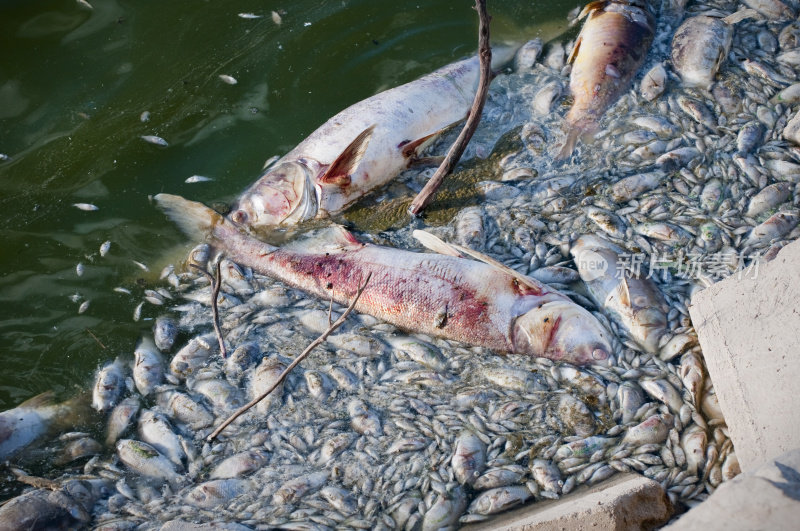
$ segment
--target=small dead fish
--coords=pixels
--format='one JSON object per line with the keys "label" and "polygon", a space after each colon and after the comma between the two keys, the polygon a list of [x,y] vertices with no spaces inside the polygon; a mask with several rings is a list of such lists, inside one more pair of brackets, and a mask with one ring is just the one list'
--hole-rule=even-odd
{"label": "small dead fish", "polygon": [[119,438],[130,426],[138,413],[140,406],[139,398],[135,396],[131,396],[121,401],[112,411],[109,417],[106,433],[106,446],[113,446]]}
{"label": "small dead fish", "polygon": [[78,309],[78,314],[82,314],[86,312],[89,309],[90,303],[92,301],[86,300],[81,303],[81,304]]}
{"label": "small dead fish", "polygon": [[155,345],[161,352],[167,352],[171,350],[177,337],[178,329],[175,323],[171,318],[165,316],[161,316],[156,319],[153,328],[153,332]]}
{"label": "small dead fish", "polygon": [[269,454],[265,451],[261,449],[253,449],[235,454],[225,459],[215,466],[210,473],[209,478],[214,479],[237,478],[245,476],[260,469],[266,462]]}
{"label": "small dead fish", "polygon": [[194,175],[189,177],[185,180],[185,183],[189,184],[205,182],[209,182],[215,180],[212,178],[198,175]]}
{"label": "small dead fish", "polygon": [[135,260],[132,260],[133,265],[134,264],[141,269],[146,272],[148,272],[150,271],[148,266],[142,263]]}
{"label": "small dead fish", "polygon": [[135,350],[134,355],[133,377],[136,387],[142,396],[148,396],[154,389],[158,385],[164,380],[164,362],[160,354],[156,351],[155,344],[148,337],[142,337]]}
{"label": "small dead fish", "polygon": [[752,218],[777,206],[784,202],[791,196],[793,187],[791,183],[785,182],[779,182],[768,186],[752,197],[748,205],[748,209],[745,215]]}
{"label": "small dead fish", "polygon": [[98,209],[100,208],[93,204],[87,203],[74,203],[72,206],[84,211],[95,211],[100,210]]}
{"label": "small dead fish", "polygon": [[144,141],[157,146],[166,147],[168,146],[168,142],[164,139],[158,136],[154,135],[142,135],[141,137]]}
{"label": "small dead fish", "polygon": [[239,13],[237,16],[243,19],[259,19],[263,17],[261,15],[257,15],[253,13],[248,12],[246,13]]}
{"label": "small dead fish", "polygon": [[532,494],[526,486],[511,486],[507,487],[501,487],[489,490],[482,493],[471,502],[468,511],[483,515],[489,515],[504,511],[512,507],[522,504],[532,497]]}
{"label": "small dead fish", "polygon": [[486,461],[486,447],[482,440],[469,430],[465,430],[458,437],[455,444],[455,448],[451,462],[456,479],[459,483],[471,485],[482,474]]}
{"label": "small dead fish", "polygon": [[222,74],[218,76],[223,82],[230,85],[234,85],[238,83],[238,81],[233,77],[229,75],[223,74]]}
{"label": "small dead fish", "polygon": [[160,479],[165,479],[172,482],[177,481],[180,477],[175,468],[174,464],[149,444],[129,439],[122,439],[117,444],[117,451],[120,459],[130,470],[139,475]]}
{"label": "small dead fish", "polygon": [[139,118],[142,123],[146,123],[150,120],[151,114],[149,111],[144,111],[140,114]]}
{"label": "small dead fish", "polygon": [[113,363],[109,363],[100,370],[97,375],[93,392],[92,406],[97,410],[101,412],[107,411],[115,405],[121,396],[125,384],[124,365],[119,357]]}
{"label": "small dead fish", "polygon": [[706,88],[710,87],[723,61],[727,59],[731,44],[733,32],[733,24],[746,18],[752,17],[756,13],[750,9],[745,9],[721,19],[703,15],[691,17],[685,20],[675,32],[672,42],[671,57],[673,66],[680,76],[684,84]]}
{"label": "small dead fish", "polygon": [[111,245],[111,241],[106,241],[100,246],[99,251],[99,253],[101,257],[105,257],[108,253],[110,249]]}
{"label": "small dead fish", "polygon": [[279,13],[275,11],[271,11],[271,18],[273,22],[277,25],[281,25],[282,21],[282,17]]}
{"label": "small dead fish", "polygon": [[640,92],[643,98],[648,101],[652,101],[662,94],[666,85],[667,76],[666,71],[661,63],[658,63],[644,75],[640,85]]}

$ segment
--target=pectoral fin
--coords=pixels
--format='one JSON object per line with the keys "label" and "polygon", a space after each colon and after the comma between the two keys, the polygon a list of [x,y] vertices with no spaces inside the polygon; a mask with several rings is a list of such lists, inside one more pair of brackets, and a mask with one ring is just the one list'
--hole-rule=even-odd
{"label": "pectoral fin", "polygon": [[359,134],[342,152],[321,177],[318,178],[319,182],[329,184],[335,184],[341,186],[346,186],[350,184],[351,176],[358,166],[365,153],[373,132],[375,125],[372,125]]}
{"label": "pectoral fin", "polygon": [[575,42],[568,58],[567,59],[567,64],[573,63],[579,51],[580,46],[583,38],[579,35]]}

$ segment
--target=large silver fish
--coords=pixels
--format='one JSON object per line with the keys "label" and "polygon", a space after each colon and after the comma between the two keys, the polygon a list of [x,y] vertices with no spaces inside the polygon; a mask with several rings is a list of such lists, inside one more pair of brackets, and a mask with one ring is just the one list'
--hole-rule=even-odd
{"label": "large silver fish", "polygon": [[632,256],[618,246],[602,238],[592,235],[582,235],[570,250],[581,277],[594,301],[608,312],[630,335],[632,339],[650,353],[658,352],[659,341],[666,331],[668,307],[660,291],[653,281],[645,277],[642,271],[633,271],[625,266],[625,255]]}
{"label": "large silver fish", "polygon": [[[593,315],[554,289],[499,265],[439,254],[419,253],[362,243],[341,227],[334,226],[320,236],[278,248],[262,242],[248,235],[222,216],[199,203],[191,202],[177,196],[159,194],[154,199],[179,226],[192,237],[207,238],[232,260],[318,297],[346,304],[355,296],[361,282],[372,275],[355,309],[374,316],[404,329],[487,347],[496,351],[533,355],[580,364],[606,360],[611,352],[608,332]],[[448,252],[456,252],[455,248],[447,247]]]}
{"label": "large silver fish", "polygon": [[[419,153],[441,132],[466,117],[472,103],[479,78],[479,60],[474,57],[444,67],[417,80],[380,93],[347,108],[331,118],[263,173],[261,177],[242,194],[233,206],[230,219],[251,229],[266,229],[280,225],[292,225],[311,218],[322,217],[340,211],[368,192],[386,183],[415,161]],[[501,65],[513,56],[512,48],[495,48],[493,65]]]}
{"label": "large silver fish", "polygon": [[568,129],[567,140],[556,159],[564,159],[570,156],[579,138],[596,132],[599,121],[607,109],[629,88],[631,80],[642,64],[654,35],[654,22],[646,1],[641,0],[619,1],[600,0],[589,3],[582,11],[578,18],[588,17],[582,28],[569,57],[572,67],[570,78],[570,93],[575,100],[565,119]]}
{"label": "large silver fish", "polygon": [[26,401],[14,408],[0,413],[0,460],[4,460],[12,457],[18,452],[32,443],[66,430],[73,429],[82,422],[89,413],[87,397],[81,395],[62,403],[55,403],[53,392],[47,392],[36,396]]}

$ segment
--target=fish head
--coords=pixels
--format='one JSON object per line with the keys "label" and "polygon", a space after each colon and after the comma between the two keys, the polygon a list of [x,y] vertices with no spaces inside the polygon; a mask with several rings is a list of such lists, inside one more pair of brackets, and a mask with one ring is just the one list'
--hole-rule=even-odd
{"label": "fish head", "polygon": [[273,166],[250,188],[238,199],[231,212],[230,219],[239,225],[252,229],[261,229],[284,225],[293,225],[316,216],[318,208],[317,196],[310,169],[303,161],[291,160]]}
{"label": "fish head", "polygon": [[518,317],[513,324],[512,337],[515,352],[581,365],[602,362],[610,357],[613,351],[609,341],[610,333],[590,312],[568,300],[553,300],[539,305]]}

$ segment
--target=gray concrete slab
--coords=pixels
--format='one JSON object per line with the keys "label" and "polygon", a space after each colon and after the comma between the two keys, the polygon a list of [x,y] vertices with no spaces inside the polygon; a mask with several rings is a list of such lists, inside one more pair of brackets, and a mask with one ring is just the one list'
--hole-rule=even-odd
{"label": "gray concrete slab", "polygon": [[679,518],[676,522],[666,527],[670,531],[691,531],[695,530],[712,531],[751,530],[793,530],[800,529],[800,450],[793,450],[763,465],[750,474],[744,473],[723,484],[705,501]]}
{"label": "gray concrete slab", "polygon": [[691,301],[690,314],[700,342],[708,371],[712,381],[743,472],[751,471],[768,460],[800,446],[800,410],[796,396],[800,390],[800,240],[784,247],[772,261],[759,263],[758,269],[740,276],[734,275],[696,294]]}
{"label": "gray concrete slab", "polygon": [[619,474],[590,488],[585,486],[557,500],[538,501],[524,507],[501,514],[485,522],[463,526],[462,531],[498,531],[505,530],[524,531],[528,530],[547,531],[579,531],[593,529],[627,531],[652,529],[665,523],[672,513],[672,507],[664,490],[658,483],[638,474]]}

